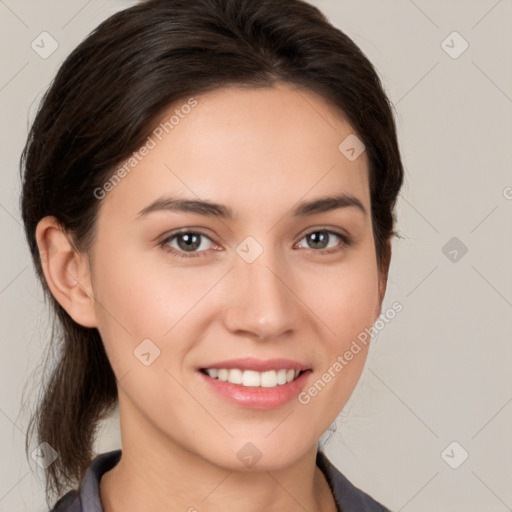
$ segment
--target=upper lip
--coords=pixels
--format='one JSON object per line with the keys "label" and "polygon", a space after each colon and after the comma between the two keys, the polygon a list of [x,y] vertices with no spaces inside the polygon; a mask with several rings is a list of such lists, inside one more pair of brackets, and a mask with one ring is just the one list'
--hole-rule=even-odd
{"label": "upper lip", "polygon": [[240,358],[238,359],[234,359],[215,362],[201,367],[201,369],[209,369],[213,368],[220,369],[231,369],[252,370],[260,372],[279,369],[283,369],[306,370],[311,369],[311,366],[300,362],[283,358],[265,359],[267,360],[251,358]]}

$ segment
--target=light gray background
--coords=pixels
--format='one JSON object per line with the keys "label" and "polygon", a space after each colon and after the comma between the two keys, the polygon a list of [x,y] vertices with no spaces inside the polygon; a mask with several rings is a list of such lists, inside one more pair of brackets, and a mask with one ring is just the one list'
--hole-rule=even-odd
{"label": "light gray background", "polygon": [[[404,238],[396,240],[384,310],[398,300],[404,310],[378,334],[359,385],[337,422],[338,430],[325,447],[330,458],[348,478],[395,511],[503,512],[512,508],[512,187],[512,0],[447,1],[435,0],[312,0],[332,22],[352,37],[377,67],[396,110],[400,142],[407,176],[398,207],[399,229]],[[19,193],[18,160],[35,107],[65,57],[88,33],[110,14],[135,2],[88,0],[31,1],[0,0],[0,83],[2,182],[0,193],[0,220],[2,243],[0,298],[2,324],[0,408],[0,512],[45,510],[42,485],[43,469],[25,460],[24,444],[27,415],[20,406],[23,391],[37,390],[38,364],[49,335],[46,311],[24,239],[18,207]],[[97,453],[121,446],[116,415],[106,426],[96,446]],[[42,59],[30,46],[43,30],[49,32],[60,46],[48,59]],[[463,256],[460,247],[446,257],[441,248],[454,236],[469,249]],[[470,46],[457,59],[450,56],[462,48],[463,41],[448,35],[456,30]],[[456,470],[447,465],[459,462],[464,449],[470,456]],[[444,449],[455,440],[459,444],[443,456]]]}

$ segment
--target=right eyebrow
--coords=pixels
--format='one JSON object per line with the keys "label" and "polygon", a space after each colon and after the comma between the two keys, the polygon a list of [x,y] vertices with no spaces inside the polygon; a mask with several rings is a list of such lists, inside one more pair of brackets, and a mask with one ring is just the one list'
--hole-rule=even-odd
{"label": "right eyebrow", "polygon": [[161,211],[166,211],[187,212],[196,213],[201,215],[232,219],[234,215],[232,210],[227,206],[204,200],[199,200],[181,199],[170,197],[165,198],[159,198],[144,208],[138,213],[137,218],[145,216],[152,212]]}

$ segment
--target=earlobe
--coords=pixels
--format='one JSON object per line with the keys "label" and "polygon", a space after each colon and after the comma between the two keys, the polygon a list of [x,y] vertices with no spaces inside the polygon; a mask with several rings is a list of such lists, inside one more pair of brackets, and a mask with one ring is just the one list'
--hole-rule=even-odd
{"label": "earlobe", "polygon": [[384,252],[382,256],[382,262],[381,269],[378,270],[378,306],[377,311],[376,318],[381,315],[382,309],[382,305],[386,291],[387,287],[387,283],[390,264],[391,258],[391,241],[389,238],[386,242]]}
{"label": "earlobe", "polygon": [[379,303],[381,306],[386,292],[387,286],[388,271],[387,269],[380,272],[379,281]]}
{"label": "earlobe", "polygon": [[386,275],[383,271],[379,271],[378,295],[378,302],[377,309],[375,317],[375,320],[379,317],[382,311],[382,305],[385,294],[386,289],[387,277],[387,272]]}
{"label": "earlobe", "polygon": [[40,220],[36,229],[36,239],[40,254],[42,267],[48,287],[55,298],[75,322],[85,327],[96,327],[97,323],[89,264],[86,255],[77,252],[72,246],[66,234],[55,217],[48,216]]}

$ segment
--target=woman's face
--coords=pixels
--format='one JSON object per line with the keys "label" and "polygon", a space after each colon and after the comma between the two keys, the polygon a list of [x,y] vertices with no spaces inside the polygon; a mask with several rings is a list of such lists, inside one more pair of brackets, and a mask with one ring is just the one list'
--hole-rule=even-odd
{"label": "woman's face", "polygon": [[[379,316],[385,278],[379,280],[371,221],[367,158],[356,139],[346,137],[353,136],[352,127],[334,114],[333,108],[316,95],[281,84],[277,88],[253,89],[224,88],[175,105],[162,118],[163,123],[176,116],[166,127],[157,128],[138,155],[137,164],[125,167],[124,177],[105,186],[99,212],[91,278],[96,322],[118,381],[123,445],[142,443],[149,454],[168,448],[181,449],[223,467],[241,471],[250,459],[265,469],[277,469],[292,463],[313,448],[346,403],[363,369],[368,346],[358,342],[358,352],[352,343]],[[345,196],[346,201],[314,204],[321,199]],[[293,383],[282,384],[284,378],[296,375],[294,370],[304,370]]]}

